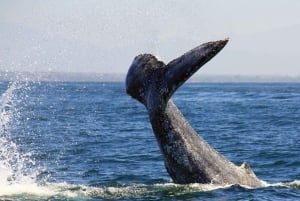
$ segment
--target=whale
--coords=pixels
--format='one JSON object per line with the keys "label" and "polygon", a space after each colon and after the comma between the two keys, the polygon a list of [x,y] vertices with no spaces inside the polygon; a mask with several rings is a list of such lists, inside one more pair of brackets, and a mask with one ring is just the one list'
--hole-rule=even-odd
{"label": "whale", "polygon": [[183,184],[199,183],[204,184],[231,185],[243,185],[255,188],[265,186],[264,182],[258,179],[248,163],[244,162],[239,166],[235,165],[212,147],[194,130],[179,110],[171,99],[171,97],[178,88],[206,63],[219,53],[228,42],[228,37],[226,39],[204,43],[185,53],[179,57],[166,64],[155,56],[151,54],[141,54],[135,57],[128,71],[126,78],[126,91],[128,95],[137,100],[146,107],[151,125],[156,139],[163,157],[165,166],[167,171],[174,183]]}

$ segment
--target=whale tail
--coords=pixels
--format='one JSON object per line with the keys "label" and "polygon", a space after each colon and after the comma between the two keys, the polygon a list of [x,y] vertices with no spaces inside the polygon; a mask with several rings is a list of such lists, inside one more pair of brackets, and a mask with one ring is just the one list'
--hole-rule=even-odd
{"label": "whale tail", "polygon": [[167,66],[167,71],[166,76],[167,82],[168,96],[169,99],[175,91],[198,70],[206,63],[215,56],[218,52],[222,50],[227,43],[229,39],[227,38],[224,40],[217,41],[205,43],[189,51],[180,57],[170,62]]}
{"label": "whale tail", "polygon": [[129,95],[138,100],[147,106],[147,102],[146,101],[148,96],[158,96],[167,102],[176,90],[190,77],[207,62],[217,54],[228,42],[228,37],[227,39],[205,43],[189,51],[183,55],[167,64],[159,60],[154,56],[150,54],[144,54],[136,56],[130,67],[126,79],[126,90]]}

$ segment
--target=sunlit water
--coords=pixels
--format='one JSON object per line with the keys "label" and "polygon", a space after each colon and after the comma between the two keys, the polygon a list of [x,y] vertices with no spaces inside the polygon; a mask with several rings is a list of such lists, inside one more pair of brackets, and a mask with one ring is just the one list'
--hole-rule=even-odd
{"label": "sunlit water", "polygon": [[154,137],[144,106],[125,95],[124,83],[42,82],[15,81],[15,82],[0,82],[0,200],[138,200],[296,200],[300,198],[300,84],[185,84],[172,98],[195,129],[214,147],[230,160],[239,165],[246,160],[260,179],[266,182],[267,186],[263,188],[253,189],[243,186],[222,186],[206,184],[175,185],[171,180],[164,167],[163,160]]}

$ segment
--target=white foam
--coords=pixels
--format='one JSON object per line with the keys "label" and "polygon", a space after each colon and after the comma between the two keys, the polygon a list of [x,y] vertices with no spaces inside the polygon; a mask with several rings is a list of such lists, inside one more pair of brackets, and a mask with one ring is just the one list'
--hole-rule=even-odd
{"label": "white foam", "polygon": [[[181,185],[172,183],[158,184],[149,185],[141,184],[134,184],[126,186],[104,187],[94,187],[82,185],[77,185],[65,183],[48,183],[41,185],[36,184],[34,180],[22,181],[25,183],[16,183],[8,185],[0,185],[0,196],[11,196],[20,195],[24,194],[31,195],[36,198],[41,197],[60,196],[65,197],[88,198],[92,198],[92,197],[108,199],[124,198],[141,196],[150,195],[156,195],[167,192],[169,196],[176,195],[176,196],[189,193],[202,192],[214,191],[214,190],[230,188],[233,185],[226,185],[226,186],[210,184],[195,184]],[[300,180],[296,180],[291,182],[282,182],[268,185],[270,186],[281,187],[294,187],[292,186],[300,187]]]}
{"label": "white foam", "polygon": [[161,184],[148,185],[142,184],[135,184],[127,186],[111,187],[92,187],[81,185],[74,185],[66,183],[48,183],[43,186],[40,186],[33,182],[27,182],[25,183],[18,183],[10,185],[4,186],[0,186],[0,196],[8,196],[26,194],[42,197],[54,196],[75,197],[98,197],[111,199],[116,198],[133,197],[147,195],[158,194],[164,192],[170,192],[177,195],[194,192],[203,192],[210,191],[222,188],[227,188],[230,186],[224,186],[209,184],[200,184],[180,185],[171,183]]}
{"label": "white foam", "polygon": [[295,181],[287,182],[280,182],[272,184],[269,184],[269,186],[282,187],[300,187],[300,180],[293,180]]}
{"label": "white foam", "polygon": [[15,183],[13,184],[5,185],[0,185],[0,196],[8,196],[24,194],[32,194],[42,196],[50,196],[55,194],[56,193],[51,191],[46,187],[38,186],[37,184],[33,183]]}

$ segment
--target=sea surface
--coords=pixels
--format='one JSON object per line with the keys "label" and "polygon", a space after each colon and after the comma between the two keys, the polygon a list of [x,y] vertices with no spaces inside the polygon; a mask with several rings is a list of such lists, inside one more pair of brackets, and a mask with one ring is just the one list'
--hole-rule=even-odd
{"label": "sea surface", "polygon": [[0,200],[166,200],[300,200],[300,84],[292,83],[186,83],[172,96],[173,100],[193,127],[212,146],[237,165],[248,162],[258,177],[266,183],[266,187],[253,189],[246,186],[221,186],[210,184],[200,184],[180,185],[174,184],[167,173],[144,106],[135,100],[126,95],[124,83],[78,82],[35,82],[18,80],[10,82],[0,82]]}

